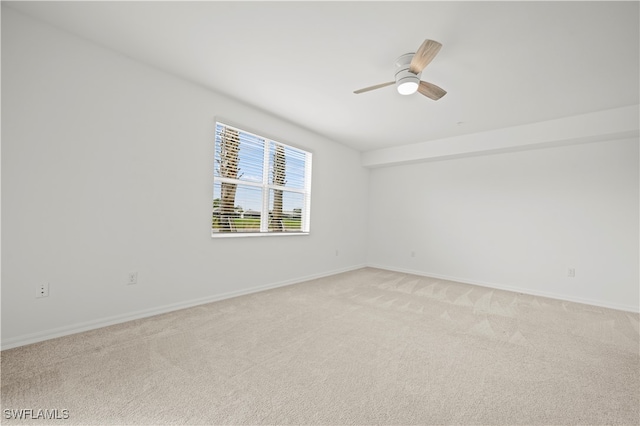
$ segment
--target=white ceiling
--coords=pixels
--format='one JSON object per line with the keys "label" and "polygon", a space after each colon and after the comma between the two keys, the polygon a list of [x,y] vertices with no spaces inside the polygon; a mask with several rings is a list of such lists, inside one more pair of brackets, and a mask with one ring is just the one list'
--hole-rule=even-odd
{"label": "white ceiling", "polygon": [[[639,2],[202,2],[10,2],[11,7],[136,59],[235,98],[362,151],[421,142],[620,107],[639,104],[640,47]],[[421,76],[449,92],[437,102],[417,94],[401,97],[392,86],[355,96],[355,89],[393,80],[395,58],[405,53],[414,52],[426,37],[443,43],[443,48]]]}

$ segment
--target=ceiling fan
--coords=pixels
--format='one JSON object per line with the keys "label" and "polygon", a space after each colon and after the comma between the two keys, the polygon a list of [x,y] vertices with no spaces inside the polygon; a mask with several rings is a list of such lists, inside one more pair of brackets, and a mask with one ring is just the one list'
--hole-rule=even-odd
{"label": "ceiling fan", "polygon": [[439,42],[427,39],[422,44],[416,53],[408,53],[401,56],[395,61],[396,68],[395,81],[388,82],[379,84],[354,91],[355,94],[358,94],[396,84],[398,92],[403,95],[409,95],[418,92],[427,97],[434,100],[438,100],[446,94],[445,90],[431,83],[425,81],[421,81],[420,77],[423,70],[434,58],[437,54],[442,46]]}

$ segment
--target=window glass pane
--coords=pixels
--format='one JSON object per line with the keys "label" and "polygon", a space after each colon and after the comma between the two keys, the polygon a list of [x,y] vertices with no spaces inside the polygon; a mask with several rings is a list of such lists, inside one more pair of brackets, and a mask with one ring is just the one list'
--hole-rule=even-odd
{"label": "window glass pane", "polygon": [[300,232],[302,229],[302,214],[304,203],[304,194],[287,191],[270,189],[269,194],[269,231],[274,232]]}
{"label": "window glass pane", "polygon": [[269,183],[290,188],[300,189],[304,189],[305,169],[306,153],[294,148],[273,142],[269,142]]}
{"label": "window glass pane", "polygon": [[214,232],[260,232],[260,223],[262,204],[262,189],[258,187],[236,184],[216,182],[214,184],[212,228]]}
{"label": "window glass pane", "polygon": [[254,182],[262,182],[263,178],[264,146],[264,140],[256,136],[219,124],[217,124],[216,129],[215,154],[215,176]]}
{"label": "window glass pane", "polygon": [[280,232],[309,233],[310,178],[311,174],[311,153],[276,142],[261,137],[220,123],[216,123],[215,146],[214,186],[212,220],[212,232],[218,236],[235,233],[251,234]]}

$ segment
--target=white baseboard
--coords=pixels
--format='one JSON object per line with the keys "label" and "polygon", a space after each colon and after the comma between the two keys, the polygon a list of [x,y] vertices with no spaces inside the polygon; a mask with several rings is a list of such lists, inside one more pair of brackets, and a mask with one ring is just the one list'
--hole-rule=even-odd
{"label": "white baseboard", "polygon": [[70,325],[2,340],[1,345],[1,350],[9,349],[82,332],[153,316],[204,304],[276,288],[300,283],[367,267],[363,264],[296,278],[241,290],[229,292],[152,308],[128,313]]}
{"label": "white baseboard", "polygon": [[617,310],[635,313],[640,313],[640,307],[638,306],[620,304],[603,301],[582,298],[530,289],[526,289],[510,286],[463,278],[443,275],[401,268],[397,268],[384,265],[374,264],[367,264],[368,267],[392,271],[427,277],[452,281],[484,287],[542,297],[607,308]]}

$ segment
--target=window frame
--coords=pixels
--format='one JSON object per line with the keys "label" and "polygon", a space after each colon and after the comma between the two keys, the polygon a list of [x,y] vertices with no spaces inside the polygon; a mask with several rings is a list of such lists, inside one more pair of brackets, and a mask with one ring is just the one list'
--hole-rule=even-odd
{"label": "window frame", "polygon": [[[312,162],[313,154],[308,150],[264,136],[242,127],[231,124],[228,120],[216,119],[214,125],[214,137],[213,200],[215,200],[216,190],[216,184],[228,183],[240,186],[261,189],[262,203],[260,213],[260,231],[239,232],[235,231],[227,232],[216,231],[211,225],[211,238],[233,238],[279,236],[297,236],[310,234],[311,177],[312,173]],[[218,147],[218,126],[223,126],[260,140],[262,145],[262,182],[223,177],[218,175],[215,164]],[[297,188],[278,185],[270,182],[271,171],[271,144],[279,145],[303,154],[304,160],[304,179],[302,188]],[[291,193],[301,194],[303,198],[301,217],[300,231],[278,231],[269,229],[270,205],[270,195],[273,190],[278,190]]]}

